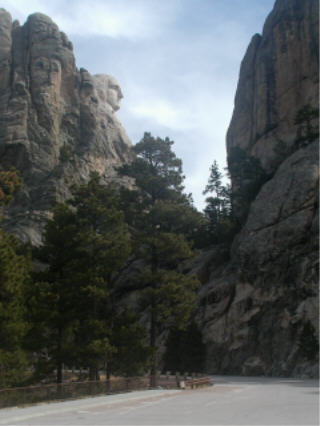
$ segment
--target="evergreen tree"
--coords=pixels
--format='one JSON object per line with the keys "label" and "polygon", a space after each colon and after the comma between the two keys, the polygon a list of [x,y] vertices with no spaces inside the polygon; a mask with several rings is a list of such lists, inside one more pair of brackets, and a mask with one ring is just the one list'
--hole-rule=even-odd
{"label": "evergreen tree", "polygon": [[0,206],[9,203],[12,199],[15,192],[22,187],[23,181],[19,173],[16,169],[12,168],[10,170],[4,171],[0,171]]}
{"label": "evergreen tree", "polygon": [[296,147],[299,148],[308,144],[316,140],[319,136],[319,108],[312,107],[310,104],[307,104],[297,112],[294,123],[298,126],[296,139],[295,144]]}
{"label": "evergreen tree", "polygon": [[127,228],[122,214],[119,209],[119,197],[112,191],[99,184],[99,177],[95,173],[88,184],[75,189],[73,193],[74,198],[70,203],[76,208],[79,231],[77,238],[78,249],[77,268],[77,278],[80,296],[78,318],[80,323],[77,335],[80,347],[83,348],[80,355],[81,361],[89,366],[92,380],[96,376],[99,366],[106,363],[115,350],[111,343],[115,305],[110,292],[112,288],[112,276],[128,258],[131,248]]}
{"label": "evergreen tree", "polygon": [[210,175],[208,180],[208,184],[207,184],[205,189],[203,192],[204,195],[208,193],[212,193],[213,192],[218,196],[220,195],[223,187],[222,184],[222,180],[223,176],[219,169],[218,163],[215,159],[210,169]]}
{"label": "evergreen tree", "polygon": [[207,241],[205,238],[205,245],[220,243],[225,243],[230,244],[234,237],[246,220],[250,206],[263,184],[267,181],[269,177],[261,166],[259,159],[247,155],[245,151],[238,147],[234,147],[230,151],[228,159],[228,175],[232,181],[232,187],[228,183],[224,186],[222,182],[224,177],[220,171],[216,160],[211,167],[209,179],[203,194],[213,194],[206,198],[207,205],[204,210],[205,215],[208,221],[202,228],[202,234],[206,232],[208,236]]}
{"label": "evergreen tree", "polygon": [[107,372],[107,377],[110,377],[111,372],[116,375],[128,377],[143,375],[147,371],[150,355],[151,355],[147,340],[147,333],[145,327],[142,326],[136,313],[126,308],[124,311],[117,314],[114,319],[113,324],[112,336],[111,340],[112,344],[115,349],[113,356],[108,359]]}
{"label": "evergreen tree", "polygon": [[208,222],[204,229],[207,234],[207,244],[220,243],[229,243],[232,241],[235,231],[235,229],[232,212],[230,184],[222,185],[223,174],[220,172],[219,167],[215,160],[210,169],[210,175],[205,189],[202,194],[210,193],[211,195],[206,198],[206,206],[204,210],[205,215],[208,220]]}
{"label": "evergreen tree", "polygon": [[[199,284],[195,277],[186,276],[176,271],[178,264],[193,256],[191,245],[182,233],[188,228],[190,236],[199,222],[199,217],[195,212],[190,204],[188,196],[183,194],[183,180],[181,160],[177,158],[171,149],[173,142],[168,139],[153,138],[150,133],[145,133],[143,139],[134,147],[137,157],[133,162],[120,168],[120,172],[135,179],[137,190],[130,194],[123,189],[123,205],[131,228],[136,257],[144,259],[146,266],[141,273],[140,280],[144,289],[141,301],[141,308],[148,312],[150,345],[152,350],[151,371],[151,386],[155,386],[156,372],[158,365],[158,359],[157,340],[163,328],[174,324],[179,328],[183,327],[190,316],[195,306],[196,290]],[[188,223],[184,222],[184,212],[188,212]]]}
{"label": "evergreen tree", "polygon": [[[23,340],[28,328],[28,324],[25,319],[25,290],[30,279],[31,265],[30,257],[23,247],[14,236],[10,236],[0,228],[0,386],[7,386],[16,385],[22,382],[26,377],[26,368],[29,362],[28,355],[23,346]],[[22,180],[16,170],[12,169],[9,171],[0,171],[0,209],[5,204],[11,201],[15,191],[19,189],[22,185]]]}
{"label": "evergreen tree", "polygon": [[110,342],[114,309],[110,293],[112,282],[112,274],[123,264],[130,252],[130,244],[126,226],[117,205],[119,201],[115,193],[100,184],[98,175],[94,174],[88,184],[73,188],[73,197],[69,203],[56,206],[53,217],[47,224],[44,236],[44,244],[38,252],[38,258],[48,265],[48,268],[37,275],[39,284],[33,295],[34,327],[32,331],[35,337],[33,341],[41,341],[41,346],[49,351],[47,366],[57,369],[57,382],[62,382],[62,364],[76,363],[90,368],[90,379],[96,378],[98,369],[108,361],[115,349]]}
{"label": "evergreen tree", "polygon": [[0,229],[0,386],[7,386],[16,385],[22,382],[26,377],[26,369],[28,365],[28,354],[24,349],[23,344],[23,340],[28,328],[28,324],[25,319],[25,289],[30,279],[31,265],[30,257],[25,254],[21,245],[15,237],[7,234]]}
{"label": "evergreen tree", "polygon": [[231,200],[234,219],[238,221],[238,225],[242,226],[246,220],[251,202],[254,200],[261,187],[269,178],[269,177],[263,168],[258,158],[252,156],[248,156],[245,151],[238,147],[231,148],[228,158],[228,168],[232,183]]}
{"label": "evergreen tree", "polygon": [[38,356],[36,364],[36,375],[38,379],[47,378],[50,373],[57,371],[56,379],[58,384],[62,382],[62,375],[63,363],[69,364],[74,360],[75,356],[74,336],[75,330],[78,325],[77,308],[79,297],[79,285],[75,276],[78,250],[76,215],[67,204],[59,204],[53,210],[53,217],[47,222],[43,238],[43,246],[35,252],[35,257],[48,266],[34,275],[35,283],[33,287],[29,289],[28,300],[28,306],[30,321],[32,325],[28,335],[28,341],[29,349],[37,352]]}

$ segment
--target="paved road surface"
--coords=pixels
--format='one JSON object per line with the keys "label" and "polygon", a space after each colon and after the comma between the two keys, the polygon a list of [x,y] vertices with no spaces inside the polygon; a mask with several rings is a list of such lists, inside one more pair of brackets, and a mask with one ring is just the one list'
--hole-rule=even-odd
{"label": "paved road surface", "polygon": [[0,411],[0,425],[110,425],[228,425],[319,425],[318,390],[318,382],[314,380],[307,380],[231,377],[223,377],[213,376],[214,386],[197,390],[181,391],[169,390],[142,391],[125,394],[83,399],[75,401],[37,405],[32,407],[4,409]]}

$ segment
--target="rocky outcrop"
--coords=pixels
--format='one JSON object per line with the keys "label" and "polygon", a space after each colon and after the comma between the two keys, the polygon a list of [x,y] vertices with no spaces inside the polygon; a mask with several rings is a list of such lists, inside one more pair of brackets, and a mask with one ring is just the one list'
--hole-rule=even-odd
{"label": "rocky outcrop", "polygon": [[70,184],[87,182],[92,171],[97,171],[105,182],[119,181],[114,168],[126,162],[132,157],[131,144],[115,112],[118,108],[122,95],[119,85],[113,77],[106,75],[91,76],[86,70],[76,68],[72,45],[66,36],[49,17],[39,13],[31,15],[22,27],[17,21],[12,22],[11,16],[4,9],[0,9],[0,164],[3,170],[13,166],[21,171],[24,181],[23,188],[5,213],[4,228],[13,232],[21,239],[36,245],[40,244],[43,224],[55,202],[64,200],[70,196]]}
{"label": "rocky outcrop", "polygon": [[233,242],[230,262],[217,263],[214,249],[211,253],[212,259],[207,265],[207,271],[199,297],[201,308],[197,317],[202,326],[208,350],[207,369],[213,373],[294,376],[314,376],[318,374],[317,341],[318,329],[318,146],[316,109],[318,104],[318,2],[314,0],[277,0],[274,7],[265,24],[263,34],[254,36],[242,62],[233,116],[227,135],[228,156],[234,147],[240,148],[248,155],[259,159],[270,179],[262,186],[251,204],[246,222]]}
{"label": "rocky outcrop", "polygon": [[227,150],[229,155],[232,147],[238,147],[259,159],[267,172],[274,172],[279,163],[279,145],[283,148],[292,148],[298,131],[295,121],[298,111],[308,105],[318,107],[318,92],[319,88],[318,67],[319,54],[318,43],[318,2],[314,0],[277,0],[273,10],[268,17],[265,23],[262,35],[256,34],[252,39],[241,65],[233,115],[227,134]]}

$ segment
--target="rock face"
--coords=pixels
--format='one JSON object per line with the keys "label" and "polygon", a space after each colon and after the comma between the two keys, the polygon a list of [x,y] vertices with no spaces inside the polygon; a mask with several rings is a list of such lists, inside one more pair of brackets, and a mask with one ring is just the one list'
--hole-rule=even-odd
{"label": "rock face", "polygon": [[12,22],[11,16],[4,9],[0,9],[0,164],[3,169],[13,166],[21,171],[24,181],[24,186],[5,213],[4,228],[15,233],[21,239],[37,245],[41,242],[41,235],[44,221],[47,217],[52,206],[57,201],[62,201],[70,196],[70,184],[87,182],[91,172],[96,171],[108,182],[118,180],[114,167],[122,164],[132,158],[131,145],[127,135],[115,113],[119,106],[122,93],[118,83],[113,77],[106,75],[91,76],[85,69],[76,70],[72,44],[49,17],[39,13],[31,15],[22,27],[17,21]]}
{"label": "rock face", "polygon": [[263,166],[268,172],[274,172],[277,162],[277,147],[279,143],[291,148],[295,141],[297,129],[294,123],[298,111],[307,105],[318,106],[318,92],[319,88],[318,69],[319,54],[318,43],[318,2],[314,0],[278,0],[265,23],[262,35],[256,34],[252,39],[241,65],[240,73],[233,115],[227,134],[227,149],[229,154],[232,147],[239,147],[260,159]]}
{"label": "rock face", "polygon": [[241,148],[248,155],[257,157],[270,178],[260,189],[250,208],[246,223],[233,241],[230,262],[218,262],[215,250],[205,254],[205,260],[201,264],[203,286],[200,293],[201,307],[198,318],[202,325],[208,349],[207,370],[213,373],[294,376],[308,375],[315,377],[318,373],[317,345],[318,327],[318,148],[316,108],[318,104],[318,0],[277,0],[273,10],[266,21],[262,35],[255,35],[242,62],[233,116],[227,135],[228,155],[234,147]]}

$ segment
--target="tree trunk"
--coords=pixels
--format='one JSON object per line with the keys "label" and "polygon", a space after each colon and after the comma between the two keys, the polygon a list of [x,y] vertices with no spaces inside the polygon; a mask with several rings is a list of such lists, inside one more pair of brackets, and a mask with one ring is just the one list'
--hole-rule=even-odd
{"label": "tree trunk", "polygon": [[151,366],[150,377],[150,387],[153,388],[157,386],[157,358],[156,337],[156,316],[154,302],[152,304],[151,310],[151,314],[150,335],[150,344],[152,352]]}
{"label": "tree trunk", "polygon": [[58,361],[57,364],[57,382],[58,384],[62,383],[63,376],[62,371],[63,373],[63,363],[60,361]]}
{"label": "tree trunk", "polygon": [[62,327],[58,327],[58,342],[57,347],[58,345],[57,356],[57,375],[56,380],[58,384],[62,383],[63,375],[63,363],[61,359],[61,351],[62,333]]}
{"label": "tree trunk", "polygon": [[94,381],[96,378],[96,368],[92,366],[90,366],[89,369],[89,379],[90,381]]}
{"label": "tree trunk", "polygon": [[112,372],[112,368],[111,363],[109,360],[106,364],[106,370],[105,368],[106,374],[106,379],[109,380],[110,380],[111,374]]}
{"label": "tree trunk", "polygon": [[100,377],[99,370],[100,369],[96,368],[95,380],[98,381],[100,381]]}
{"label": "tree trunk", "polygon": [[110,392],[111,387],[110,384],[111,371],[111,367],[109,362],[107,362],[106,369],[106,391],[109,392]]}
{"label": "tree trunk", "polygon": [[[157,330],[156,305],[156,301],[153,293],[151,302],[150,335],[150,345],[152,352],[151,366],[150,377],[150,387],[153,388],[157,386],[157,350],[156,346]],[[156,287],[155,276],[157,272],[158,266],[157,252],[154,244],[152,244],[151,249],[151,271],[153,276],[152,279],[152,287],[154,291]]]}

